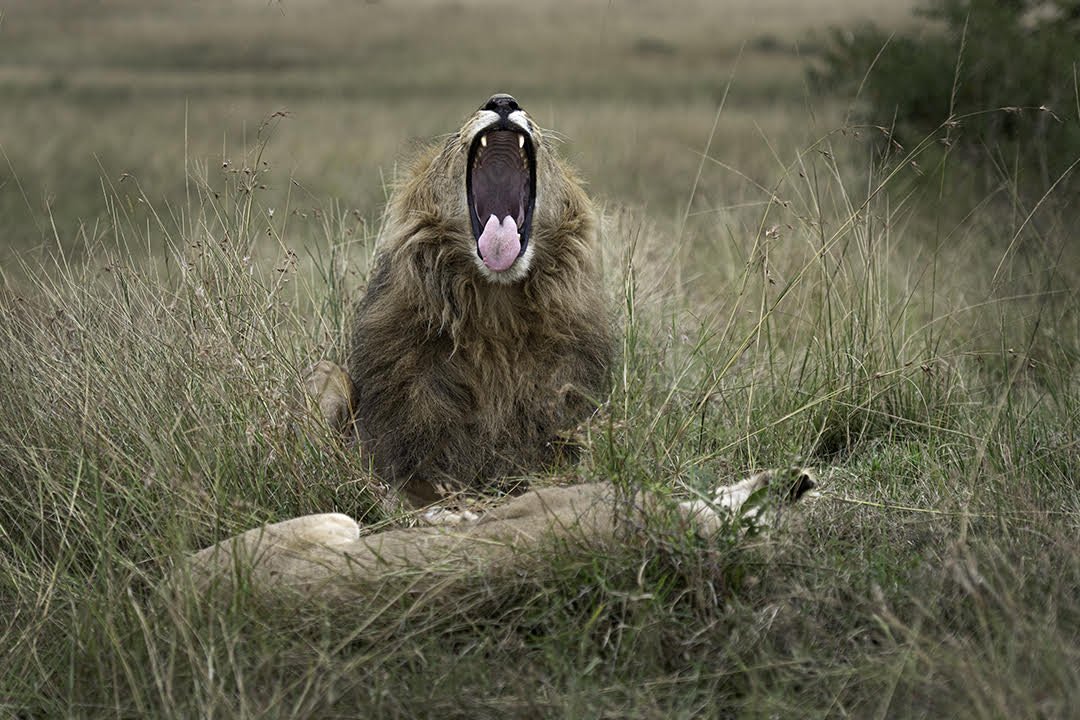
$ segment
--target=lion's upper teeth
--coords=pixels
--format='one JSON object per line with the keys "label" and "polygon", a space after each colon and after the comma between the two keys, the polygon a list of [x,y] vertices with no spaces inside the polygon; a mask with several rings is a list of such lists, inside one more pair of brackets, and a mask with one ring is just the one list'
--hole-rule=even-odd
{"label": "lion's upper teeth", "polygon": [[481,144],[483,147],[487,147],[487,140],[486,135],[482,135],[480,139]]}
{"label": "lion's upper teeth", "polygon": [[518,140],[519,148],[523,148],[525,140],[524,136],[522,135],[518,135]]}

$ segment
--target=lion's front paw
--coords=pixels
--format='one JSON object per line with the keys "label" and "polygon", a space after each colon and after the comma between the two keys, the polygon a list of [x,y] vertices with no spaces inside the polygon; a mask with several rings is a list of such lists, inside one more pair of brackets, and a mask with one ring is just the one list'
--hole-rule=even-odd
{"label": "lion's front paw", "polygon": [[431,526],[451,526],[474,522],[479,520],[479,515],[467,509],[459,511],[453,511],[439,506],[435,506],[426,510],[421,516],[421,521],[425,524]]}

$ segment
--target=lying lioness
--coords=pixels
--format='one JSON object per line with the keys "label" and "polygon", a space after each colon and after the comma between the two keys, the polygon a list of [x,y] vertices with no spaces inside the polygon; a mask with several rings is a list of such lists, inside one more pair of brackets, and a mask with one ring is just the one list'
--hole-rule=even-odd
{"label": "lying lioness", "polygon": [[[466,520],[454,526],[429,526],[389,530],[362,536],[355,520],[338,513],[309,515],[254,529],[204,549],[190,558],[186,567],[198,587],[230,587],[239,578],[259,592],[331,599],[359,595],[369,584],[412,569],[443,577],[447,574],[479,575],[511,566],[529,554],[520,552],[562,539],[571,539],[588,546],[614,539],[623,523],[641,520],[646,513],[663,511],[663,502],[647,491],[620,498],[611,482],[536,489],[520,496],[474,520]],[[769,524],[783,505],[799,499],[815,485],[811,472],[797,467],[790,471],[766,471],[717,490],[711,500],[701,499],[672,504],[676,524],[707,538],[739,516],[755,518],[756,523]]]}

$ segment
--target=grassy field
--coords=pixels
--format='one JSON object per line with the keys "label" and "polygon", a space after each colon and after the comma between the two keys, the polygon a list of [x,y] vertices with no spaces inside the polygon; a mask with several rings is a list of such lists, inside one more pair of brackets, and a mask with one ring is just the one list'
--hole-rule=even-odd
{"label": "grassy field", "polygon": [[[927,143],[888,147],[878,131],[852,123],[853,98],[820,95],[803,80],[827,26],[872,19],[894,28],[908,22],[908,3],[779,0],[706,2],[338,2],[239,0],[212,3],[15,1],[0,8],[0,667],[0,717],[1073,717],[1080,703],[1080,253],[1072,238],[1076,210],[1052,195],[1035,206],[1007,179],[991,194],[973,194],[965,166]],[[270,607],[244,590],[213,600],[166,589],[160,580],[186,553],[258,524],[314,512],[344,511],[373,528],[406,521],[380,506],[362,459],[329,437],[301,433],[300,371],[316,358],[341,358],[349,305],[363,286],[383,200],[398,161],[420,142],[450,131],[494,90],[512,91],[543,125],[556,129],[605,210],[604,262],[623,329],[611,400],[581,431],[583,460],[536,482],[600,480],[679,493],[801,460],[822,472],[821,494],[771,535],[700,542],[655,527],[619,547],[541,547],[520,572],[431,590],[391,581],[362,606]]]}

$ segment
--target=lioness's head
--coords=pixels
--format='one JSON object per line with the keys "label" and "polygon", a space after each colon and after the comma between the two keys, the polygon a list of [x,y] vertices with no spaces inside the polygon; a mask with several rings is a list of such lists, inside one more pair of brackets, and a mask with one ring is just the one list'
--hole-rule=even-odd
{"label": "lioness's head", "polygon": [[495,94],[465,121],[460,130],[447,138],[411,180],[397,206],[401,215],[415,218],[430,227],[439,226],[438,236],[407,231],[413,242],[437,243],[443,269],[455,266],[494,284],[512,284],[523,280],[540,265],[548,267],[573,253],[568,246],[582,236],[591,236],[591,207],[575,176],[558,160],[543,132],[510,94]]}

